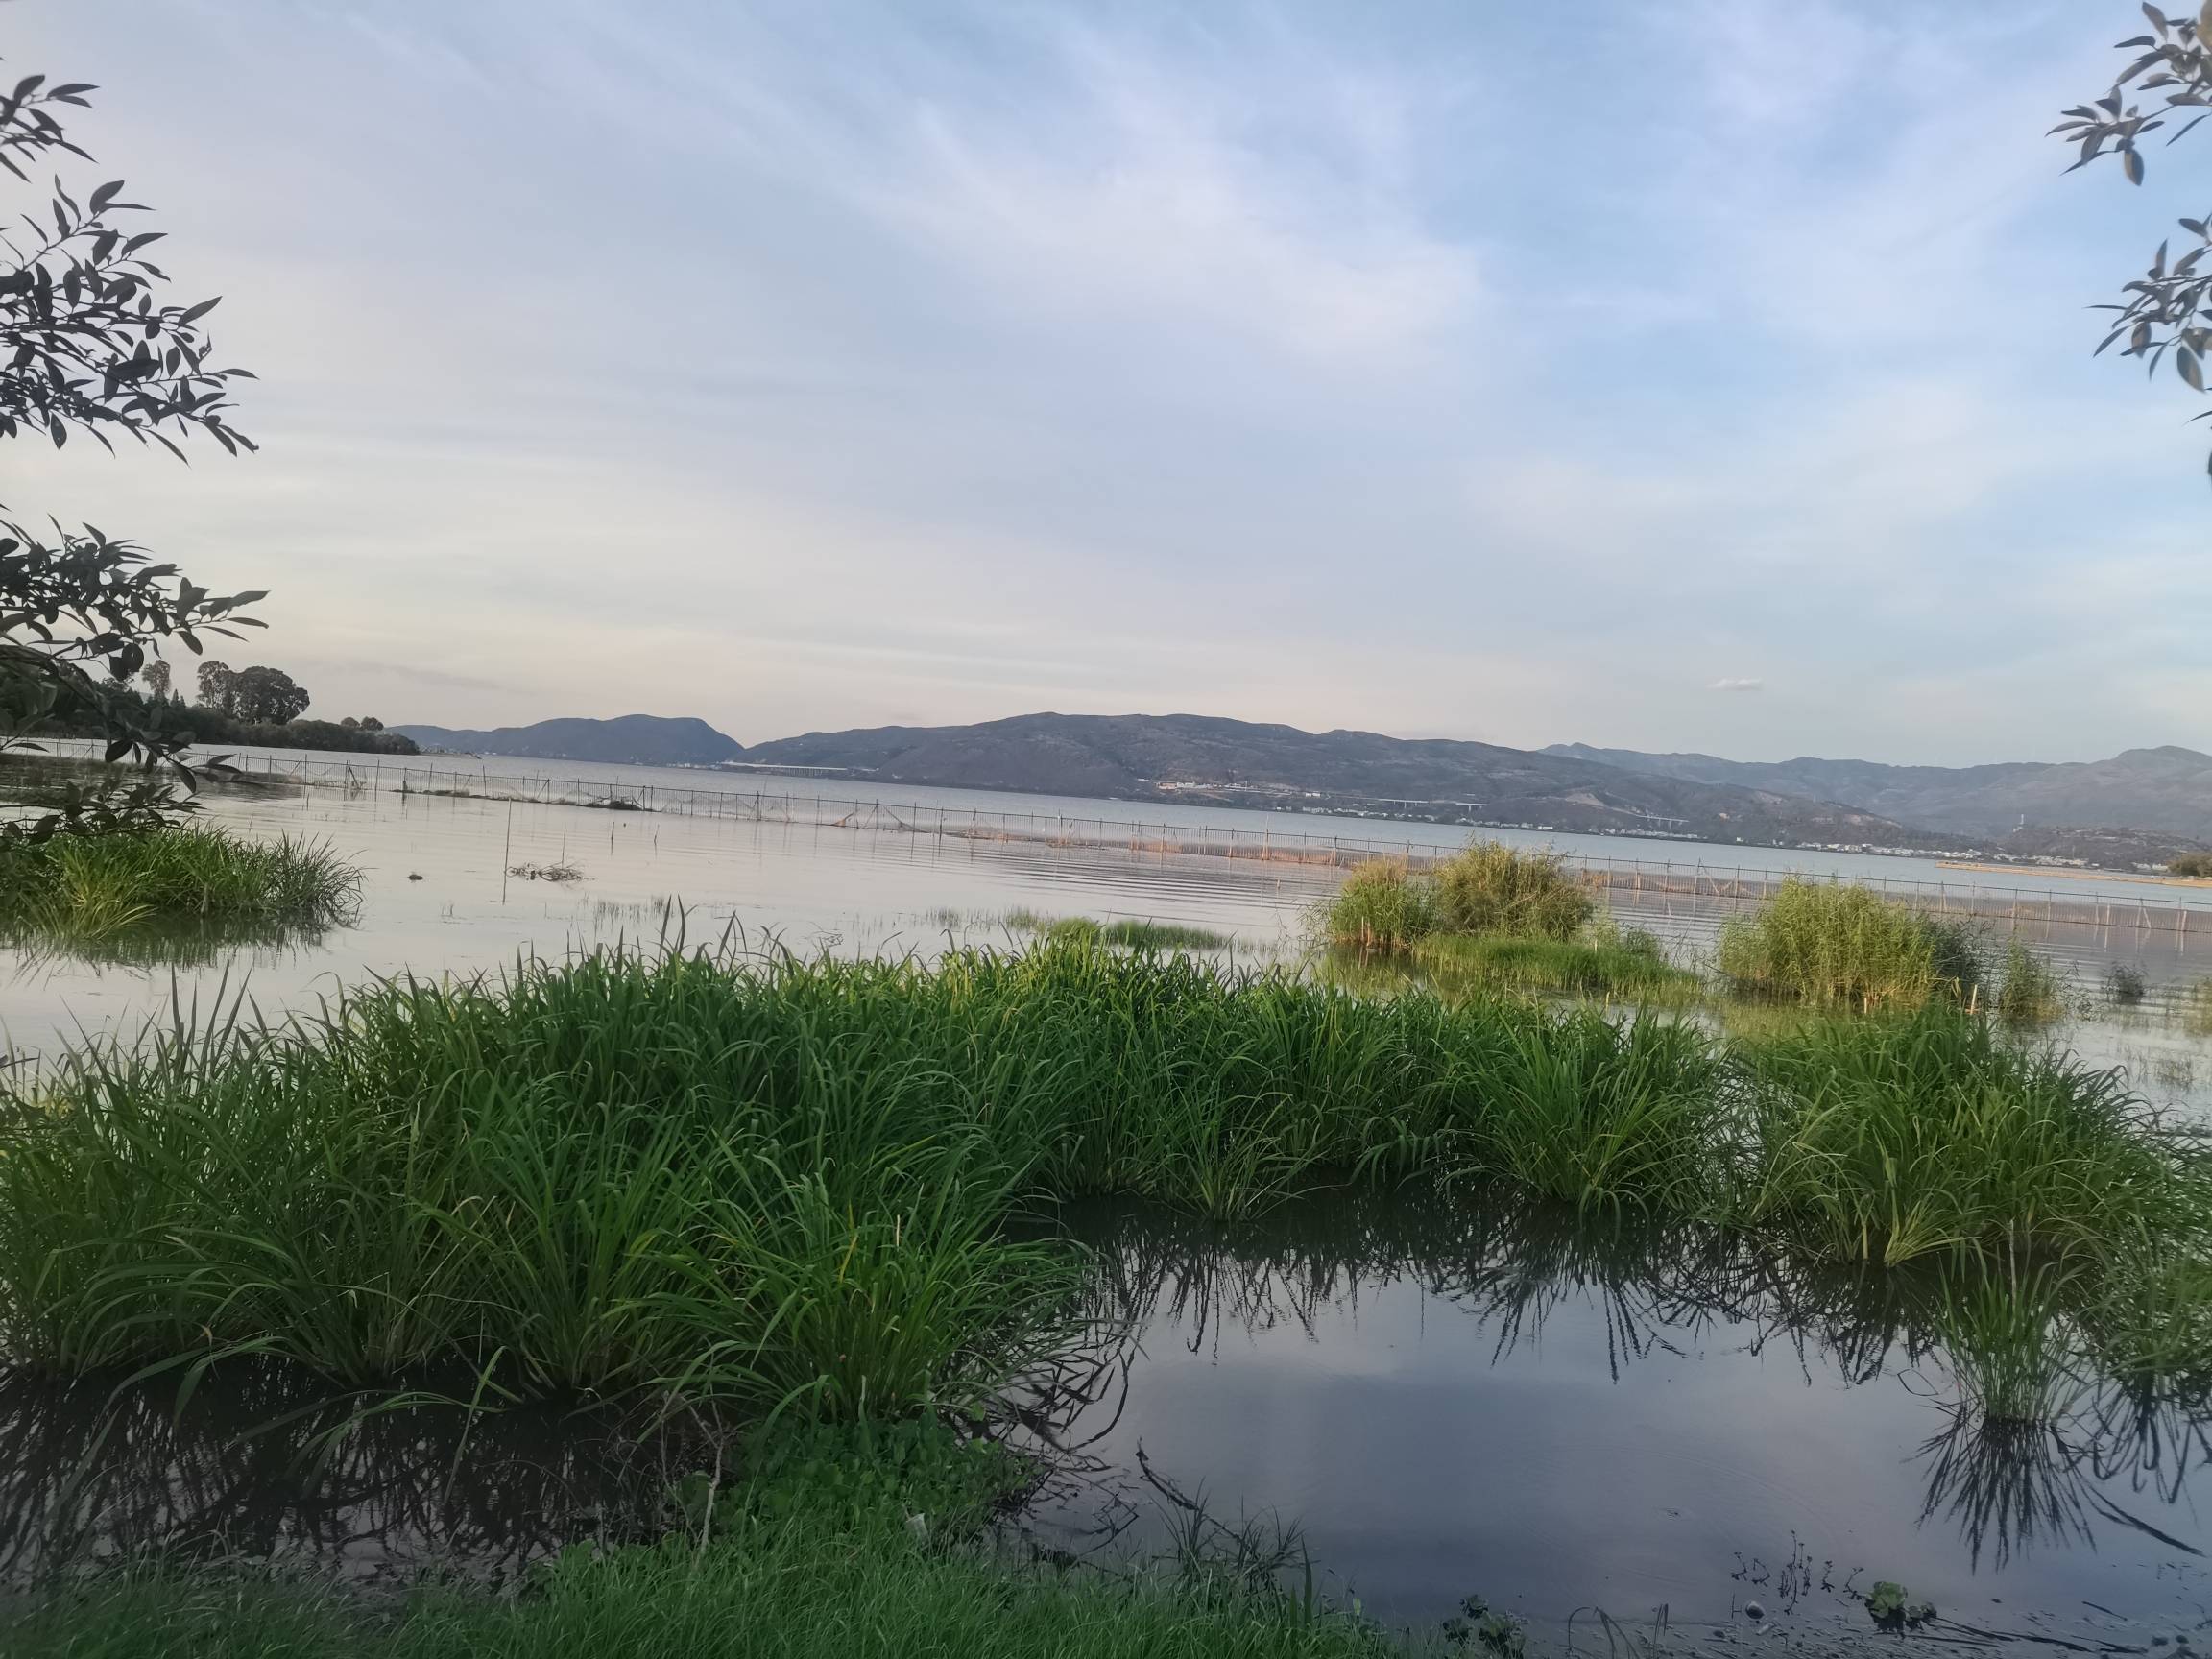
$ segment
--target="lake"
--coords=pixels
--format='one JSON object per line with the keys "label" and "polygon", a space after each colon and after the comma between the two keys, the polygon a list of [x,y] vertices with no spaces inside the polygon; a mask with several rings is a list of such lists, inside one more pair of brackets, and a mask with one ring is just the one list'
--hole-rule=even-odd
{"label": "lake", "polygon": [[[1940,1342],[1884,1284],[1793,1269],[1741,1242],[1596,1227],[1507,1196],[1463,1193],[1403,1201],[1321,1193],[1234,1227],[1127,1206],[1072,1206],[1058,1223],[1098,1255],[1117,1336],[1037,1391],[1026,1420],[1054,1475],[1018,1525],[1040,1544],[1076,1553],[1155,1549],[1202,1507],[1209,1525],[1295,1527],[1327,1587],[1397,1623],[1431,1623],[1474,1593],[1526,1616],[1548,1642],[1592,1613],[1685,1631],[1742,1619],[1747,1601],[1781,1619],[1849,1618],[1875,1578],[1898,1579],[1955,1618],[2012,1638],[2132,1647],[2205,1621],[2205,1402],[2129,1396],[2087,1376],[2056,1431],[1993,1437],[1962,1407]],[[211,792],[208,819],[248,832],[325,838],[364,871],[359,926],[276,944],[205,947],[186,961],[97,962],[12,951],[0,961],[0,1025],[20,1059],[238,998],[268,1015],[308,1007],[371,974],[495,973],[523,957],[674,937],[874,954],[1022,943],[1017,914],[1190,922],[1226,935],[1235,960],[1299,961],[1309,914],[1345,874],[1325,853],[1448,851],[1469,832],[1447,826],[926,789],[877,802],[837,787],[666,770],[440,760],[321,771],[313,787]],[[511,1415],[471,1442],[445,1422],[369,1436],[327,1464],[307,1465],[234,1432],[269,1397],[215,1388],[181,1426],[143,1400],[125,1432],[100,1437],[101,1396],[12,1377],[0,1387],[0,1568],[14,1572],[198,1536],[375,1578],[451,1559],[505,1575],[634,1501],[641,1463],[606,1427]],[[2181,1000],[2212,934],[2150,919],[2190,909],[2197,893],[2125,878],[1962,874],[1924,859],[1715,847],[1499,830],[1637,877],[1606,890],[1623,922],[1659,932],[1678,960],[1695,956],[1760,872],[1789,868],[1956,894],[2054,951],[2075,975],[2078,1016],[2050,1033],[2179,1112],[2212,1112],[2212,1047]],[[2136,1005],[2105,993],[2110,964],[2138,966],[2154,993]]]}

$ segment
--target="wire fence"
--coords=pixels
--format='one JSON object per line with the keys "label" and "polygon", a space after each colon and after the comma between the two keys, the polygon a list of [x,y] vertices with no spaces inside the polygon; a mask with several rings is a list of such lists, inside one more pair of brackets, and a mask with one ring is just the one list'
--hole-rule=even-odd
{"label": "wire fence", "polygon": [[[248,778],[267,784],[432,798],[477,799],[978,841],[1027,842],[1052,848],[1117,850],[1135,856],[1223,859],[1343,869],[1382,858],[1428,870],[1454,854],[1457,844],[1404,837],[1314,833],[1297,829],[897,801],[810,792],[499,773],[436,764],[434,757],[271,756],[243,757],[237,765]],[[1930,913],[2001,920],[2013,926],[2171,936],[2178,947],[2192,935],[2212,940],[2212,887],[2163,886],[2128,897],[1991,881],[1962,870],[1957,878],[1861,875],[1852,880]],[[1583,854],[1565,857],[1611,905],[1635,911],[1683,909],[1686,919],[1757,905],[1797,873],[1786,865]]]}

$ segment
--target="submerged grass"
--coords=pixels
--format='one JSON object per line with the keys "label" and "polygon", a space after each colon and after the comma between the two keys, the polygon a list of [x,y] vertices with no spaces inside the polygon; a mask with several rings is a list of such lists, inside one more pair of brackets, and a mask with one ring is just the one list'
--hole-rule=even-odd
{"label": "submerged grass", "polygon": [[1038,935],[1060,941],[1093,941],[1124,948],[1158,950],[1220,949],[1232,943],[1228,935],[1192,926],[1128,918],[1103,924],[1088,918],[1050,918],[1019,908],[1005,916],[1006,926],[1017,932]]}
{"label": "submerged grass", "polygon": [[1668,964],[1649,934],[1596,941],[1435,935],[1421,941],[1408,952],[1413,963],[1441,983],[1492,984],[1540,992],[1657,1003],[1689,1001],[1700,993],[1701,982],[1696,974]]}
{"label": "submerged grass", "polygon": [[324,926],[345,920],[357,901],[360,875],[328,846],[285,835],[269,842],[250,840],[217,828],[194,825],[151,832],[99,837],[61,836],[45,842],[0,847],[0,930],[33,940],[100,941],[144,926],[180,922]]}

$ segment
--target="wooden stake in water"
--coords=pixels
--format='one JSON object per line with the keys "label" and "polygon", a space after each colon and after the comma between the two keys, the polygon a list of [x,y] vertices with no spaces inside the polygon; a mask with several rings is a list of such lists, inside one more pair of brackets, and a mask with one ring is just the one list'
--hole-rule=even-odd
{"label": "wooden stake in water", "polygon": [[501,903],[506,903],[511,864],[513,801],[509,802],[502,859],[502,881]]}

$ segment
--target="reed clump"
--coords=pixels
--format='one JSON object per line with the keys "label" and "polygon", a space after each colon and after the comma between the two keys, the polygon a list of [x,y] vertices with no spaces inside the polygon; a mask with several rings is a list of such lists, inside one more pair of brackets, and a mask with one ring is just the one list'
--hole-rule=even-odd
{"label": "reed clump", "polygon": [[[2056,1018],[2065,1012],[2064,987],[2058,975],[2044,959],[2015,940],[2008,945],[2002,959],[2002,976],[1996,998],[1997,1011],[2003,1019],[2017,1022],[2033,1022]],[[2139,976],[2133,985],[2134,1000],[2140,1000],[2142,993]]]}
{"label": "reed clump", "polygon": [[1412,872],[1405,861],[1374,860],[1357,867],[1322,918],[1322,930],[1331,944],[1366,950],[1405,950],[1432,934],[1565,943],[1576,937],[1597,908],[1585,883],[1568,872],[1562,855],[1477,839],[1456,854],[1427,872]]}
{"label": "reed clump", "polygon": [[1404,861],[1374,860],[1357,865],[1327,910],[1323,927],[1331,944],[1365,950],[1403,950],[1436,931],[1442,918],[1432,880],[1414,875]]}
{"label": "reed clump", "polygon": [[1980,941],[1965,926],[1938,922],[1858,884],[1812,882],[1793,875],[1751,915],[1724,919],[1717,956],[1720,972],[1740,993],[1858,1011],[1911,1011],[1939,997],[1961,1003],[1978,1000],[1982,972]]}
{"label": "reed clump", "polygon": [[93,837],[60,836],[44,842],[0,845],[0,929],[20,938],[98,941],[144,925],[183,921],[314,927],[344,922],[357,903],[361,876],[327,845],[285,835],[271,841],[251,840],[219,828],[190,825],[155,831]]}
{"label": "reed clump", "polygon": [[1585,883],[1567,870],[1564,855],[1505,845],[1495,841],[1475,841],[1432,873],[1436,899],[1443,927],[1457,934],[1564,942],[1573,939],[1592,917],[1596,904]]}

